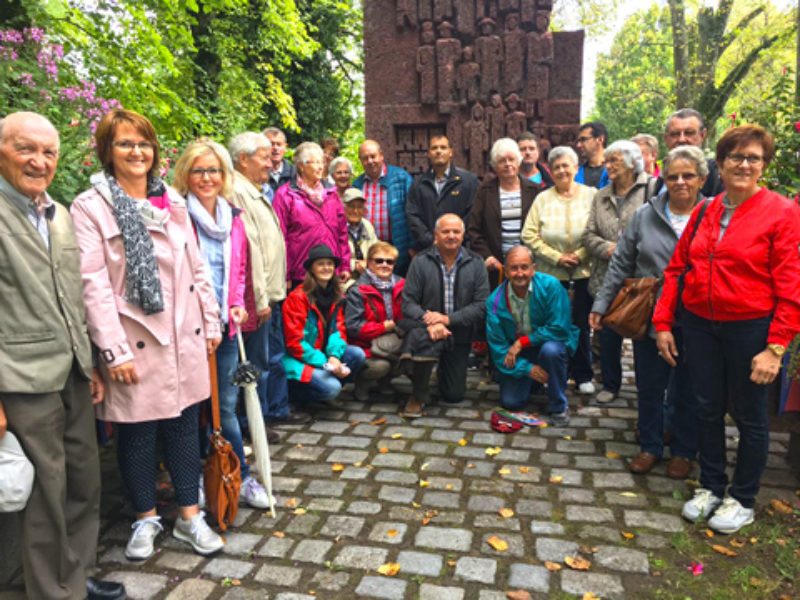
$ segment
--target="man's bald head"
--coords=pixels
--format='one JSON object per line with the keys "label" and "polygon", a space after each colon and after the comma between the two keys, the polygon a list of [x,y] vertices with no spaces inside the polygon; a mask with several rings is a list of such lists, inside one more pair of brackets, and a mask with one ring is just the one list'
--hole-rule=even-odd
{"label": "man's bald head", "polygon": [[5,135],[10,135],[21,128],[25,129],[38,128],[42,130],[48,130],[58,138],[58,133],[56,129],[46,117],[37,113],[28,111],[19,111],[10,114],[0,120],[0,144],[3,143]]}
{"label": "man's bald head", "polygon": [[505,259],[505,264],[509,264],[512,260],[515,261],[519,258],[526,258],[532,265],[534,261],[533,255],[529,248],[521,244],[518,244],[511,248],[508,252]]}
{"label": "man's bald head", "polygon": [[379,178],[384,166],[384,156],[379,143],[375,140],[367,139],[359,146],[359,159],[366,175],[375,182]]}
{"label": "man's bald head", "polygon": [[13,187],[22,194],[35,201],[39,200],[53,179],[58,159],[59,143],[58,132],[49,120],[36,113],[23,111],[10,114],[0,121],[0,175]]}

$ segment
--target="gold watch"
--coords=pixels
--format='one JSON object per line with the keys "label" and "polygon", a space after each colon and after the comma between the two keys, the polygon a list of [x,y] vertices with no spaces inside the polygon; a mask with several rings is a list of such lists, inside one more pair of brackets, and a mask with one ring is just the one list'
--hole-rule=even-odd
{"label": "gold watch", "polygon": [[771,343],[767,345],[767,349],[769,349],[776,357],[780,358],[784,355],[786,351],[786,347],[779,344]]}

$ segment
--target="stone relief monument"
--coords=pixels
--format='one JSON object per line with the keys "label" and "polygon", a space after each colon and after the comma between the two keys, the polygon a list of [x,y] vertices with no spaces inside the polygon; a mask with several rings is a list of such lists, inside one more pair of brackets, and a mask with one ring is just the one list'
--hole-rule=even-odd
{"label": "stone relief monument", "polygon": [[552,0],[364,0],[364,24],[366,113],[366,135],[381,142],[387,160],[416,174],[426,169],[429,136],[446,132],[454,148],[455,162],[482,176],[489,172],[488,152],[494,140],[503,136],[515,137],[527,129],[537,134],[545,147],[574,142],[579,124],[583,42],[583,32],[549,32]]}

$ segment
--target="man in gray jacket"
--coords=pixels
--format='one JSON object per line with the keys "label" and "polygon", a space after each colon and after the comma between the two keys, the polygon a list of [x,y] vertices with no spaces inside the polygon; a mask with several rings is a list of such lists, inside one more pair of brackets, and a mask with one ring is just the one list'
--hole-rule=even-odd
{"label": "man in gray jacket", "polygon": [[87,569],[94,565],[99,527],[100,475],[93,405],[103,400],[104,387],[98,373],[94,370],[87,331],[77,243],[68,211],[45,192],[54,176],[59,152],[59,135],[51,123],[37,113],[17,112],[0,119],[0,296],[4,300],[0,317],[0,438],[9,430],[15,434],[36,471],[32,493],[21,514],[22,558],[27,597],[33,600],[119,599],[126,597],[123,585],[87,578]]}
{"label": "man in gray jacket", "polygon": [[413,393],[402,412],[403,416],[411,418],[422,416],[422,407],[429,399],[429,381],[434,365],[438,362],[438,383],[440,395],[444,402],[455,403],[462,400],[466,384],[467,362],[471,344],[482,333],[485,313],[485,301],[489,294],[489,282],[483,258],[463,247],[464,223],[458,215],[447,213],[438,218],[434,228],[434,245],[420,253],[414,258],[409,269],[403,293],[403,315],[411,327],[406,335],[404,358],[411,358]]}

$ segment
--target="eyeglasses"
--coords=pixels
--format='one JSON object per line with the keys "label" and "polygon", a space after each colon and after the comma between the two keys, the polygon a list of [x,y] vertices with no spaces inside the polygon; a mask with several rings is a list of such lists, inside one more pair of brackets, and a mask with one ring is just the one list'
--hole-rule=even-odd
{"label": "eyeglasses", "polygon": [[726,158],[735,165],[740,165],[745,161],[752,166],[757,166],[761,164],[763,160],[763,157],[755,155],[729,154]]}
{"label": "eyeglasses", "polygon": [[665,177],[666,181],[673,183],[678,181],[682,179],[682,180],[686,182],[690,182],[697,178],[699,174],[693,173],[686,173],[684,174],[670,174]]}
{"label": "eyeglasses", "polygon": [[576,138],[577,143],[585,143],[590,140],[594,139],[594,136],[584,136]]}
{"label": "eyeglasses", "polygon": [[380,265],[381,264],[385,264],[391,266],[392,266],[396,263],[395,259],[383,258],[373,258],[369,260],[371,260],[375,263]]}
{"label": "eyeglasses", "polygon": [[137,148],[144,152],[145,151],[153,151],[155,147],[154,143],[148,141],[134,142],[127,140],[122,140],[124,141],[113,142],[113,146],[127,152],[130,152]]}
{"label": "eyeglasses", "polygon": [[603,163],[607,165],[613,165],[618,164],[622,162],[622,159],[618,156],[612,156],[612,157],[604,159]]}
{"label": "eyeglasses", "polygon": [[205,176],[214,177],[222,174],[222,168],[212,167],[214,168],[194,168],[189,171],[190,175],[195,177],[202,178]]}

